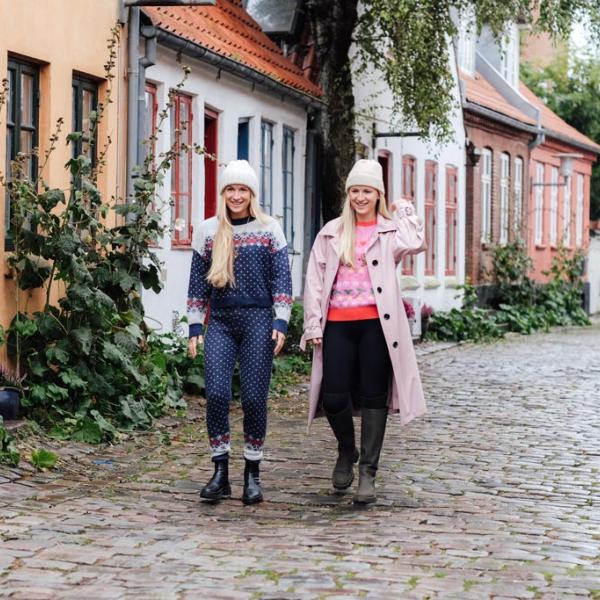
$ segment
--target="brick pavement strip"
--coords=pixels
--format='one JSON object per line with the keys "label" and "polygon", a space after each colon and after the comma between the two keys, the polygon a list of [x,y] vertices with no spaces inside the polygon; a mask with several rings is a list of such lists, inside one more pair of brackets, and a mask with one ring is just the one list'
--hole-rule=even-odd
{"label": "brick pavement strip", "polygon": [[[492,345],[419,348],[419,357],[430,413],[406,428],[390,425],[380,471],[380,504],[367,510],[352,506],[351,495],[331,495],[328,481],[335,445],[325,423],[319,420],[308,437],[305,431],[305,384],[271,412],[269,445],[263,471],[267,502],[247,508],[240,504],[242,462],[237,455],[232,462],[234,499],[214,505],[200,503],[196,492],[212,470],[205,454],[202,409],[195,402],[188,418],[162,420],[158,428],[169,433],[171,445],[160,445],[159,431],[135,436],[115,446],[94,448],[54,443],[61,457],[60,470],[47,474],[0,468],[0,597],[34,598],[268,598],[272,599],[331,598],[525,598],[600,598],[600,365],[597,358],[600,326],[509,339]],[[240,412],[234,414],[236,449],[240,448]]]}

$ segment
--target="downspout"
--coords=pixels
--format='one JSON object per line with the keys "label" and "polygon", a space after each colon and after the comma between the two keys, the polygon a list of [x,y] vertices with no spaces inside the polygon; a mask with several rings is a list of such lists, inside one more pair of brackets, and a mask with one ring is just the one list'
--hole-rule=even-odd
{"label": "downspout", "polygon": [[144,39],[144,54],[139,61],[138,91],[137,104],[138,129],[137,148],[137,165],[141,163],[146,154],[145,144],[144,143],[145,117],[146,101],[145,103],[146,68],[154,65],[156,61],[156,53],[157,45],[156,28],[149,26],[143,26],[141,32]]}
{"label": "downspout", "polygon": [[134,190],[133,171],[137,164],[138,150],[139,104],[138,100],[139,92],[139,70],[140,66],[139,47],[140,25],[140,7],[130,7],[128,22],[128,100],[127,123],[127,201],[132,201],[134,197]]}

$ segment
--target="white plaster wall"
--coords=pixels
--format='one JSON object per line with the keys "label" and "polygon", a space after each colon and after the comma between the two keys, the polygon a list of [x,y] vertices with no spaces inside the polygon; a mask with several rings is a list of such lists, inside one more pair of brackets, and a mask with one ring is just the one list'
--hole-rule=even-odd
{"label": "white plaster wall", "polygon": [[590,237],[587,268],[588,266],[588,277],[590,284],[590,312],[593,314],[600,312],[600,236],[596,235],[595,237]]}
{"label": "white plaster wall", "polygon": [[[398,126],[393,123],[391,93],[384,85],[382,78],[373,73],[360,80],[356,77],[354,91],[357,109],[364,116],[359,127],[360,141],[368,148],[369,158],[376,158],[381,149],[391,153],[391,182],[392,198],[400,197],[402,181],[402,155],[410,155],[416,158],[416,210],[424,221],[425,183],[425,160],[435,160],[438,164],[438,196],[437,200],[435,276],[425,276],[425,253],[418,254],[415,267],[415,278],[399,275],[402,289],[406,298],[412,301],[417,313],[420,306],[425,302],[436,310],[445,310],[460,305],[460,300],[456,298],[458,291],[455,286],[464,283],[465,265],[465,197],[466,191],[465,168],[465,131],[462,113],[460,92],[454,57],[454,47],[449,45],[450,57],[454,78],[454,99],[457,107],[452,117],[454,139],[445,146],[436,145],[418,137],[395,137],[377,138],[374,150],[372,146],[371,126],[375,121],[378,132],[398,131]],[[446,166],[456,167],[458,172],[457,245],[456,276],[445,276],[446,227],[445,220]]]}
{"label": "white plaster wall", "polygon": [[[253,88],[250,83],[227,73],[218,74],[215,68],[184,57],[183,62],[191,67],[191,72],[182,91],[192,96],[192,129],[193,141],[203,146],[204,134],[204,108],[211,108],[219,113],[218,130],[218,159],[221,164],[237,158],[237,134],[239,118],[250,118],[249,160],[260,178],[260,153],[261,119],[274,123],[273,170],[273,216],[281,218],[280,222],[283,226],[282,136],[284,125],[295,131],[294,179],[294,246],[289,253],[294,295],[299,295],[301,288],[303,247],[306,130],[306,111],[302,106]],[[192,253],[190,248],[171,247],[170,235],[166,234],[156,251],[163,264],[162,276],[164,288],[158,295],[150,291],[144,292],[144,305],[151,324],[164,331],[171,331],[174,314],[185,315],[188,282]],[[157,57],[157,64],[146,71],[147,79],[157,85],[157,98],[160,111],[167,101],[169,92],[183,79],[182,67],[176,62],[175,53],[160,47]],[[192,176],[192,222],[196,227],[204,217],[204,158],[194,154]],[[170,193],[170,175],[167,174],[161,196],[164,208],[163,221],[166,226],[171,224],[171,211],[168,205]],[[166,151],[170,148],[170,125],[168,118],[163,125],[157,146],[157,152]]]}

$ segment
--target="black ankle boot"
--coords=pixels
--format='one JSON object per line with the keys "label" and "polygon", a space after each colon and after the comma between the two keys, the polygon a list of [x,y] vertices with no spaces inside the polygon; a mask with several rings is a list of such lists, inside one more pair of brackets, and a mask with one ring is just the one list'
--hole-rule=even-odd
{"label": "black ankle boot", "polygon": [[214,501],[231,497],[231,488],[228,476],[228,459],[223,460],[214,460],[214,473],[207,485],[203,487],[200,493],[201,498]]}
{"label": "black ankle boot", "polygon": [[246,505],[258,503],[262,501],[263,497],[260,483],[259,462],[246,460],[245,462],[244,481],[244,487],[243,491],[242,502]]}
{"label": "black ankle boot", "polygon": [[327,419],[338,442],[338,457],[332,473],[332,483],[334,488],[338,490],[345,490],[351,485],[354,479],[353,467],[359,458],[359,453],[355,443],[355,437],[350,398],[348,397],[346,408],[336,413],[325,412]]}

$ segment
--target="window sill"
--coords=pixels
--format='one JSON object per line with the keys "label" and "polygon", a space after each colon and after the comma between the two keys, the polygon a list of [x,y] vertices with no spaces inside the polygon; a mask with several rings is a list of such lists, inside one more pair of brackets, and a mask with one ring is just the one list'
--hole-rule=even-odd
{"label": "window sill", "polygon": [[445,280],[445,287],[448,288],[457,288],[461,285],[460,283],[454,274],[453,274],[448,275],[447,273]]}
{"label": "window sill", "polygon": [[401,290],[415,290],[419,288],[419,283],[416,277],[409,275],[401,275],[400,280]]}
{"label": "window sill", "polygon": [[433,289],[438,288],[442,285],[441,283],[436,277],[432,276],[426,276],[425,279],[425,289]]}
{"label": "window sill", "polygon": [[180,251],[190,251],[193,249],[192,248],[191,244],[171,244],[171,250]]}
{"label": "window sill", "polygon": [[544,250],[548,247],[547,246],[546,244],[537,244],[536,242],[535,247],[535,249],[538,250]]}

